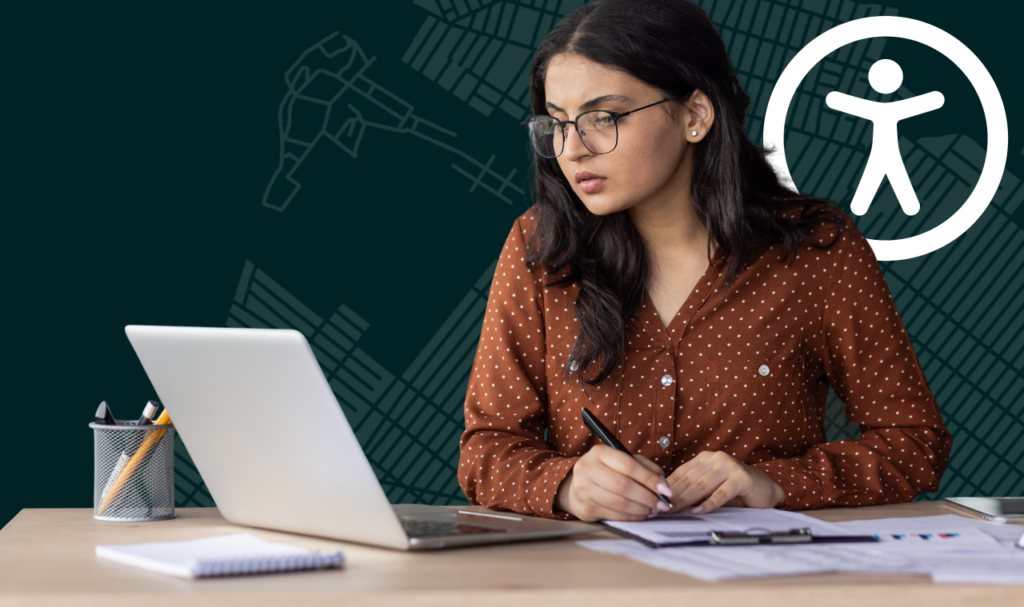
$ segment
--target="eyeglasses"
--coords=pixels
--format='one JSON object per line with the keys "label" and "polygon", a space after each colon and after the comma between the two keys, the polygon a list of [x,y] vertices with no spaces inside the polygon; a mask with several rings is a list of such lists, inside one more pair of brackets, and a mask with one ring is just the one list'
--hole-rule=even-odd
{"label": "eyeglasses", "polygon": [[528,129],[534,149],[543,157],[554,158],[560,155],[564,149],[567,136],[565,125],[573,124],[585,147],[594,154],[603,154],[611,152],[617,145],[618,135],[617,122],[621,117],[670,100],[667,98],[643,107],[621,113],[604,110],[592,110],[579,114],[575,121],[561,121],[552,116],[546,115],[534,116],[522,122]]}

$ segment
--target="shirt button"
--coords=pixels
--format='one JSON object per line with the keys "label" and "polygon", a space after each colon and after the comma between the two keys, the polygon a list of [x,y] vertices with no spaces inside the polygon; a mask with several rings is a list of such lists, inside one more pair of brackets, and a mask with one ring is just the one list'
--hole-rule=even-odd
{"label": "shirt button", "polygon": [[578,369],[578,365],[577,361],[574,360],[570,362],[569,368],[571,371],[575,371]]}
{"label": "shirt button", "polygon": [[769,367],[763,364],[759,367],[758,371],[761,376],[765,376],[769,375],[770,371]]}
{"label": "shirt button", "polygon": [[660,447],[664,448],[668,448],[670,444],[670,441],[668,437],[662,437],[658,439],[658,443]]}
{"label": "shirt button", "polygon": [[665,387],[669,386],[673,383],[673,379],[671,375],[667,374],[666,374],[661,378],[661,382]]}

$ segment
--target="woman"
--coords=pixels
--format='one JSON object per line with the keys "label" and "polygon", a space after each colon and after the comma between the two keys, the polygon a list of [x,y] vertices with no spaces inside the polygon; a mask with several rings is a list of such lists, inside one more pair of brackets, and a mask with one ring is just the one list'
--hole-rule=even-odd
{"label": "woman", "polygon": [[[715,27],[701,8],[684,0],[602,0],[570,12],[541,43],[532,65],[530,91],[534,117],[525,122],[535,149],[537,204],[516,220],[497,265],[465,404],[466,429],[460,440],[459,483],[471,503],[553,518],[641,520],[665,511],[711,512],[722,505],[798,509],[905,501],[938,488],[952,443],[869,244],[850,219],[832,204],[787,191],[743,129],[749,98],[742,90]],[[829,385],[845,403],[847,416],[861,426],[861,439],[826,442],[824,416]],[[582,407],[588,407],[635,456],[604,446],[581,422]],[[658,501],[655,491],[671,498],[671,508]]]}

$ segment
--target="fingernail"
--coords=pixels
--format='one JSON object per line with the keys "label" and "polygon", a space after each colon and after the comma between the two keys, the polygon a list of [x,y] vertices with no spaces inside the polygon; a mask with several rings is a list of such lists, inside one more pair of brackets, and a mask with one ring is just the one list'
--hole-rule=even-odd
{"label": "fingernail", "polygon": [[662,513],[667,512],[671,509],[668,505],[663,502],[659,501],[656,505],[656,507],[659,511],[664,512]]}
{"label": "fingernail", "polygon": [[671,489],[666,484],[660,483],[656,487],[657,491],[663,495],[671,499],[673,496]]}
{"label": "fingernail", "polygon": [[648,515],[647,518],[651,518],[657,515],[658,513],[656,509],[654,508],[653,507],[651,511]]}
{"label": "fingernail", "polygon": [[693,514],[698,514],[704,510],[703,506],[699,506],[691,510],[692,515]]}

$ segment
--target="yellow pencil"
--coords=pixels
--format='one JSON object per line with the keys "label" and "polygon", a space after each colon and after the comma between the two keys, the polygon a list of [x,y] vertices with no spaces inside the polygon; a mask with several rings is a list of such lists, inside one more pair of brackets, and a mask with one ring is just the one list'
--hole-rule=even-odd
{"label": "yellow pencil", "polygon": [[[165,429],[150,431],[140,446],[124,466],[111,488],[103,499],[99,508],[99,514],[102,514],[114,499],[122,487],[134,471],[142,462],[146,455],[156,444],[165,433]],[[172,423],[166,408],[153,423],[157,425],[168,425]]]}

